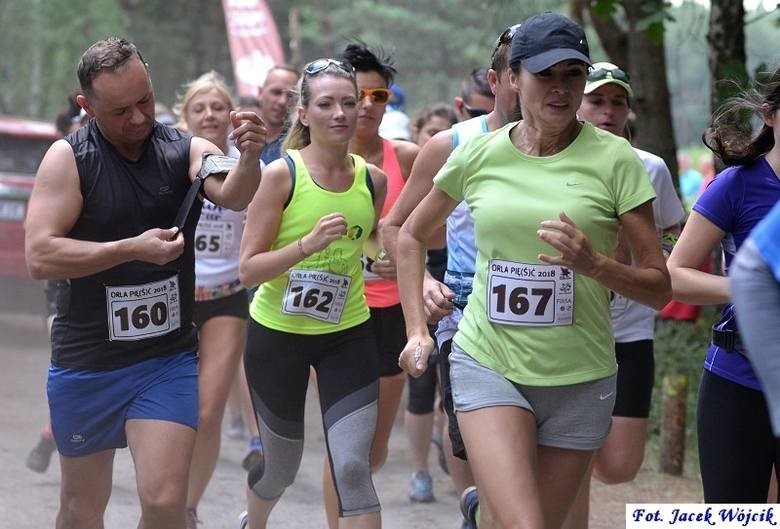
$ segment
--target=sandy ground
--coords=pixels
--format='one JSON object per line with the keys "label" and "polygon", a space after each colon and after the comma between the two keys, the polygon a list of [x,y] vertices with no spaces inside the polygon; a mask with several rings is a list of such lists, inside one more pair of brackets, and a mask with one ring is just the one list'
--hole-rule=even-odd
{"label": "sandy ground", "polygon": [[[43,304],[35,299],[40,295],[40,287],[4,282],[0,285],[0,356],[3,368],[0,372],[0,398],[5,404],[0,412],[0,466],[4,471],[0,484],[0,528],[29,528],[52,527],[58,505],[59,471],[56,456],[47,472],[38,475],[25,468],[24,459],[47,419],[44,385],[48,358],[48,343],[41,316],[34,313]],[[411,504],[406,497],[411,470],[402,423],[396,420],[387,465],[374,478],[383,506],[383,527],[391,529],[457,529],[461,523],[455,495],[447,476],[439,469],[432,452],[431,465],[437,502],[427,504]],[[326,527],[321,500],[321,468],[324,444],[316,397],[310,392],[307,408],[305,453],[297,480],[280,501],[270,520],[269,529],[310,529]],[[666,476],[652,471],[658,462],[648,460],[638,479],[630,484],[607,487],[594,482],[591,529],[611,529],[624,527],[626,503],[657,502],[701,502],[700,486],[697,479]],[[244,504],[245,473],[240,466],[245,442],[225,439],[217,469],[199,511],[203,529],[233,529]],[[106,515],[106,529],[135,528],[139,515],[132,466],[128,451],[117,452],[112,496]]]}

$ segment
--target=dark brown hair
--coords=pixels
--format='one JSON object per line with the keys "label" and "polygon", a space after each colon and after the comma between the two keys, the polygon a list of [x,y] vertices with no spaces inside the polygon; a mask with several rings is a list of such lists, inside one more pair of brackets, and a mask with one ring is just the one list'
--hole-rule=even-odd
{"label": "dark brown hair", "polygon": [[755,86],[727,100],[714,116],[711,125],[703,134],[702,141],[711,150],[728,166],[739,165],[746,165],[751,163],[774,147],[774,137],[773,128],[764,124],[756,135],[750,123],[750,114],[762,117],[773,114],[780,108],[780,68],[769,75],[765,83],[756,82]]}
{"label": "dark brown hair", "polygon": [[80,60],[77,69],[77,73],[81,88],[86,95],[92,95],[92,84],[96,76],[103,71],[113,72],[121,68],[130,60],[135,57],[145,63],[144,59],[134,44],[123,38],[110,37],[93,44],[85,51]]}
{"label": "dark brown hair", "polygon": [[447,120],[452,126],[459,121],[454,107],[447,103],[435,102],[427,105],[422,108],[415,114],[414,121],[414,126],[418,133],[432,117],[437,116]]}

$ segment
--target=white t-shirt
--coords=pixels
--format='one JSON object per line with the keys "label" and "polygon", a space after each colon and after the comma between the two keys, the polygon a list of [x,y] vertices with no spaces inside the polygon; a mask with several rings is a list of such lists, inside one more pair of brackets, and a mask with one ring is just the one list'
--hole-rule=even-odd
{"label": "white t-shirt", "polygon": [[[217,205],[208,200],[204,199],[200,218],[196,229],[195,242],[195,256],[196,288],[204,287],[209,288],[233,283],[238,280],[238,260],[241,240],[246,214],[245,210],[241,211],[234,211]],[[231,145],[227,155],[237,159],[241,155],[236,148]]]}
{"label": "white t-shirt", "polygon": [[[683,221],[685,213],[674,187],[670,172],[663,159],[656,155],[639,149],[633,148],[647,170],[657,197],[652,204],[656,227],[660,229],[668,228]],[[612,323],[616,342],[629,342],[641,340],[653,339],[655,318],[656,311],[652,308],[619,295],[615,293],[611,306]]]}

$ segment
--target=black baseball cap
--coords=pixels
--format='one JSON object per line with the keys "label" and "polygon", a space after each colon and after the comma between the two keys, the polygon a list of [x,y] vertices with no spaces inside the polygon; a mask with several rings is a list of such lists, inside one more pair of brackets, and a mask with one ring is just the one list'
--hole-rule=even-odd
{"label": "black baseball cap", "polygon": [[562,15],[550,12],[546,12],[531,17],[522,23],[513,36],[510,63],[510,67],[515,68],[520,64],[531,73],[538,73],[560,62],[567,60],[578,60],[590,65],[589,48],[584,31],[577,23]]}

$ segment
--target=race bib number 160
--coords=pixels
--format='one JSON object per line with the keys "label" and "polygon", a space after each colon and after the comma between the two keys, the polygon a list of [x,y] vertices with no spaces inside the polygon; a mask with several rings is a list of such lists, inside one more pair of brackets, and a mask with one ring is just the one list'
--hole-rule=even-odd
{"label": "race bib number 160", "polygon": [[106,295],[109,336],[110,341],[130,341],[162,336],[180,327],[180,305],[178,275],[164,280],[145,284],[124,286],[106,286]]}
{"label": "race bib number 160", "polygon": [[553,265],[519,263],[501,260],[491,260],[488,265],[487,292],[487,308],[489,320],[494,323],[509,325],[542,326],[554,326],[571,325],[573,321],[574,305],[574,276],[572,271],[564,267]]}

